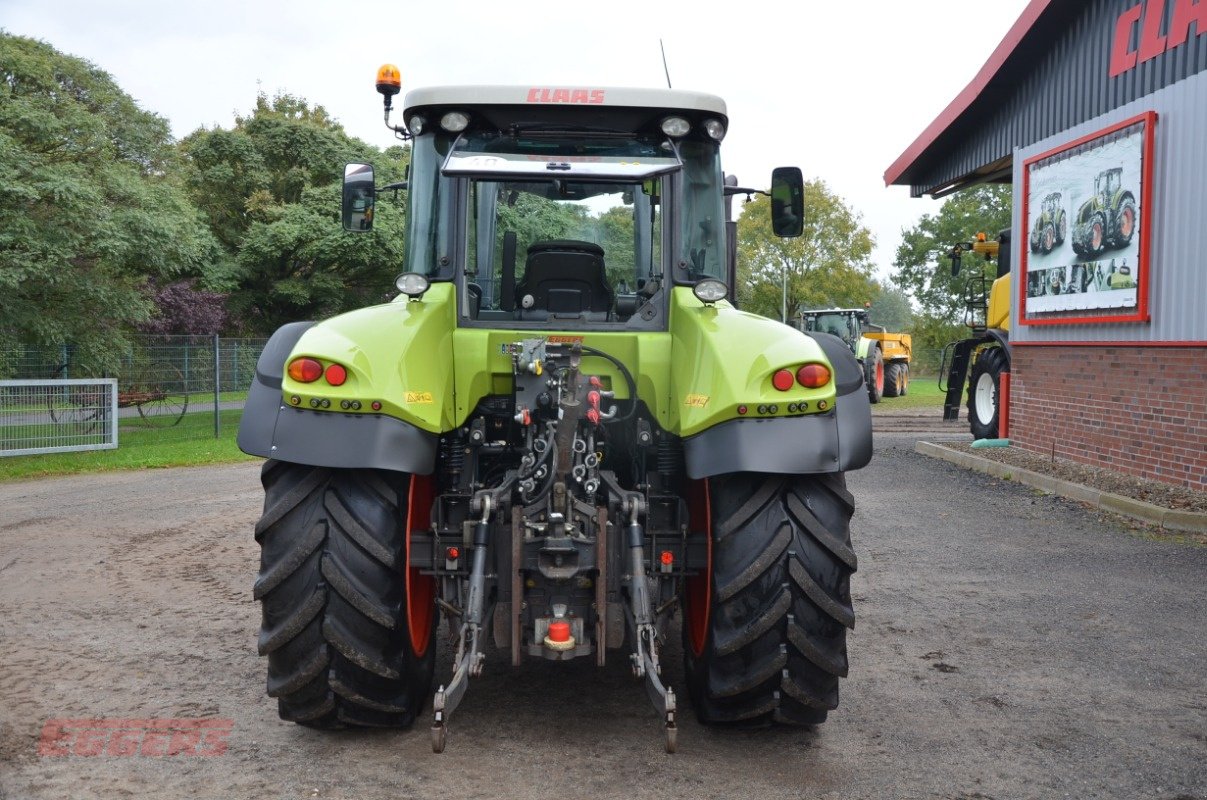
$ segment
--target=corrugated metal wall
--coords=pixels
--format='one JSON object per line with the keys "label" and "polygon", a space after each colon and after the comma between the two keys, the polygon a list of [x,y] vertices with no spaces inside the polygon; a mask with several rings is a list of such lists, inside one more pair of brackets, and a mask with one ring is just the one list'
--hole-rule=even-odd
{"label": "corrugated metal wall", "polygon": [[1026,245],[1021,237],[1023,164],[1028,158],[1152,109],[1158,113],[1154,145],[1154,167],[1149,230],[1140,229],[1139,236],[1150,235],[1149,304],[1151,323],[1104,323],[1044,326],[1019,326],[1017,297],[1012,299],[1011,341],[1126,341],[1149,342],[1176,341],[1207,341],[1207,73],[1201,73],[1017,151],[1014,160],[1014,241],[1023,243],[1012,250],[1012,274],[1018,277],[1021,251]]}
{"label": "corrugated metal wall", "polygon": [[[913,196],[929,193],[1029,145],[1102,115],[1207,69],[1207,35],[1193,35],[1187,42],[1112,79],[1109,75],[1111,49],[1118,15],[1137,5],[1139,0],[1099,0],[1087,3],[1070,0],[1056,0],[1017,48],[1010,62],[988,86],[968,112],[929,148],[935,159],[907,172]],[[1175,0],[1166,0],[1161,31],[1166,32],[1176,4]],[[1133,29],[1132,50],[1138,47],[1143,20]]]}

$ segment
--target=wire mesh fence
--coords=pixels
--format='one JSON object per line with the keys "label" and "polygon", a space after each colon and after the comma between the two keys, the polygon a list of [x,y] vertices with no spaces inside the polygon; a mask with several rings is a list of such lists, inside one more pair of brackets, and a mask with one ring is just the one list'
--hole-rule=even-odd
{"label": "wire mesh fence", "polygon": [[910,375],[914,378],[935,378],[939,376],[943,353],[942,349],[913,349],[911,356]]}
{"label": "wire mesh fence", "polygon": [[154,431],[158,439],[187,439],[220,436],[224,425],[230,425],[230,411],[241,409],[254,374],[256,362],[267,340],[205,336],[176,336],[147,335],[133,337],[131,346],[104,370],[87,365],[75,345],[43,346],[11,345],[0,350],[0,378],[32,380],[77,380],[112,379],[116,386],[115,424],[125,432]]}
{"label": "wire mesh fence", "polygon": [[106,449],[118,447],[118,389],[116,379],[84,380],[0,380],[0,456],[10,456]]}

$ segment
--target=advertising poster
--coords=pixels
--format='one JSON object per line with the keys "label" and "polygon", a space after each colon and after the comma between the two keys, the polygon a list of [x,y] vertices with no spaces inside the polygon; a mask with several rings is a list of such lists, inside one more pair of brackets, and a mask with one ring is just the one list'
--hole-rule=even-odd
{"label": "advertising poster", "polygon": [[1025,269],[1024,320],[1071,317],[1078,318],[1135,312],[1147,264],[1144,258],[1142,216],[1146,119],[1140,120],[1028,162],[1024,168],[1027,176],[1026,217],[1024,224]]}

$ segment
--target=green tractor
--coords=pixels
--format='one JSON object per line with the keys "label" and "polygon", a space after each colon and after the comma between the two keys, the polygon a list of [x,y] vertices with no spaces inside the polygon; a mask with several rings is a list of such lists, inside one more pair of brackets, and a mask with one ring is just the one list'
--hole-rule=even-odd
{"label": "green tractor", "polygon": [[[393,302],[277,330],[259,360],[237,441],[245,452],[263,457],[264,512],[254,531],[263,555],[254,593],[264,611],[259,643],[281,718],[317,728],[409,726],[431,698],[432,749],[444,750],[449,720],[489,653],[504,663],[621,658],[641,680],[661,717],[668,752],[676,749],[678,695],[663,677],[662,654],[673,617],[680,616],[687,689],[703,723],[816,725],[837,705],[839,680],[848,673],[846,632],[854,623],[849,578],[857,566],[848,528],[855,504],[843,476],[871,460],[870,408],[858,362],[839,338],[796,331],[733,307],[735,236],[729,197],[753,192],[723,175],[719,155],[728,120],[722,99],[685,90],[446,87],[409,91],[404,102],[405,128],[389,123],[398,72],[383,67],[379,80],[390,128],[411,141],[405,262]],[[345,170],[344,227],[371,232],[375,200],[398,186],[376,187],[371,165],[353,164]],[[804,211],[801,171],[781,167],[771,180],[772,225],[778,235],[799,236]],[[454,645],[450,671],[437,670],[437,627],[444,620]]]}
{"label": "green tractor", "polygon": [[1122,189],[1121,179],[1122,168],[1117,167],[1100,172],[1095,179],[1094,195],[1080,206],[1077,214],[1072,245],[1076,254],[1088,258],[1095,258],[1107,249],[1120,249],[1129,245],[1135,233],[1137,221],[1137,207],[1134,195],[1131,191]]}
{"label": "green tractor", "polygon": [[1068,218],[1061,202],[1063,195],[1059,192],[1053,192],[1044,197],[1041,204],[1040,213],[1030,231],[1029,240],[1030,249],[1032,253],[1048,254],[1064,243],[1068,232]]}
{"label": "green tractor", "polygon": [[863,371],[870,404],[879,403],[883,397],[905,396],[908,392],[909,368],[912,355],[912,338],[910,334],[888,333],[884,327],[870,323],[869,302],[865,308],[802,310],[799,315],[798,327],[808,333],[823,332],[840,337],[855,355]]}

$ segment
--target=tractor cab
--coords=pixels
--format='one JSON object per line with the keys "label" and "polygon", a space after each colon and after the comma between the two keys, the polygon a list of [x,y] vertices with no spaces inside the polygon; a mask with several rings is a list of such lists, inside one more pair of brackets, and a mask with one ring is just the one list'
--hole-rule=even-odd
{"label": "tractor cab", "polygon": [[1108,199],[1114,196],[1120,190],[1122,169],[1117,167],[1101,172],[1097,177],[1095,183],[1096,194],[1104,198]]}
{"label": "tractor cab", "polygon": [[867,309],[828,309],[830,310],[807,311],[800,312],[805,332],[819,332],[840,337],[852,351],[856,351],[856,344],[863,335],[864,331],[869,325],[869,315]]}
{"label": "tractor cab", "polygon": [[[544,328],[630,331],[667,330],[670,288],[710,280],[724,286],[720,297],[734,298],[735,273],[727,195],[757,191],[737,187],[722,174],[719,151],[728,123],[724,101],[712,95],[674,90],[598,88],[435,87],[411,91],[404,101],[405,126],[394,130],[412,141],[405,265],[415,287],[446,281],[455,284],[459,328]],[[782,235],[798,235],[803,213],[803,189],[798,170],[776,170],[770,191],[775,228]],[[365,230],[363,215],[345,208],[345,216]],[[369,165],[351,165],[349,169],[362,177]]]}

